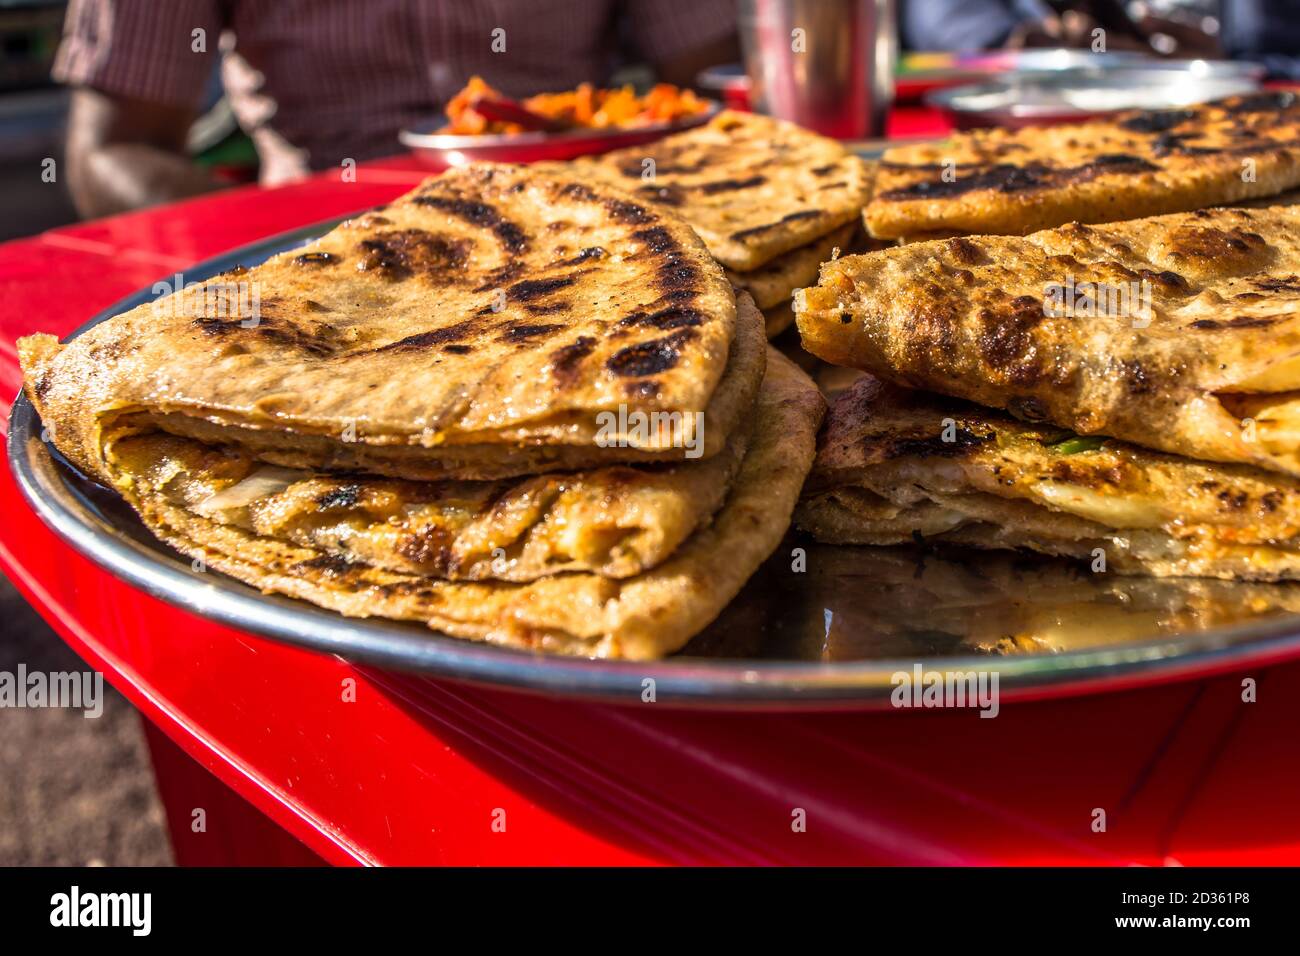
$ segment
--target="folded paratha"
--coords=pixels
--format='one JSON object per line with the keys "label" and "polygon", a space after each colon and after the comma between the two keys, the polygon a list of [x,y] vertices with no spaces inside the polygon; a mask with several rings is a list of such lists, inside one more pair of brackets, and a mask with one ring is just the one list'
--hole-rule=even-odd
{"label": "folded paratha", "polygon": [[1300,480],[1246,466],[1209,463],[1152,451],[1112,439],[1079,436],[1053,427],[1023,423],[1002,413],[940,396],[898,388],[865,375],[835,402],[795,521],[823,542],[843,544],[895,544],[924,537],[984,548],[1021,548],[1089,561],[1094,568],[1118,573],[1271,581],[1300,579]]}
{"label": "folded paratha", "polygon": [[[27,388],[62,448],[73,435],[87,444],[64,451],[85,467],[93,467],[99,431],[126,425],[244,447],[268,462],[294,467],[359,470],[404,478],[491,478],[628,461],[681,460],[696,437],[697,412],[704,412],[703,456],[719,453],[759,385],[762,345],[737,332],[735,293],[692,229],[672,214],[609,189],[508,166],[475,166],[431,179],[394,203],[345,223],[314,243],[122,314],[61,347],[52,336],[33,336],[19,342]],[[680,414],[682,431],[624,432],[602,442],[602,416]]]}
{"label": "folded paratha", "polygon": [[[268,535],[209,514],[173,494],[166,476],[151,472],[153,457],[132,446],[133,438],[125,433],[113,437],[105,461],[111,483],[120,490],[153,533],[183,553],[268,592],[304,599],[350,616],[373,616],[423,622],[447,634],[520,648],[597,657],[654,658],[676,650],[717,615],[782,538],[813,456],[824,403],[809,379],[784,357],[773,351],[753,415],[753,433],[722,508],[653,569],[621,579],[579,570],[556,573],[527,583],[457,582],[388,570],[341,556],[326,540]],[[354,481],[357,502],[382,498],[391,485],[359,476]],[[192,479],[221,467],[204,465],[203,451],[185,452]]]}
{"label": "folded paratha", "polygon": [[1165,451],[1213,461],[1236,461],[1300,475],[1300,205],[1262,208],[1213,209],[1099,226],[1071,225],[1022,237],[967,237],[911,245],[826,263],[817,286],[796,294],[795,309],[804,347],[827,362],[866,370],[895,383],[942,392],[1087,434],[1106,434]]}
{"label": "folded paratha", "polygon": [[1294,92],[1269,92],[1229,98],[1204,105],[1157,111],[1131,111],[1088,123],[1009,130],[980,130],[957,134],[940,143],[898,147],[884,152],[871,201],[863,213],[869,234],[884,239],[937,231],[1018,235],[1071,222],[1100,223],[1189,210],[1279,193],[1300,185],[1300,100]]}
{"label": "folded paratha", "polygon": [[710,253],[722,264],[740,273],[757,269],[786,252],[805,246],[840,226],[857,219],[870,194],[871,168],[839,143],[791,124],[760,115],[725,111],[705,125],[652,142],[562,164],[547,164],[544,169],[565,169],[583,181],[600,180],[681,215],[703,239]]}
{"label": "folded paratha", "polygon": [[151,498],[217,524],[233,526],[260,537],[309,548],[337,560],[408,574],[456,580],[528,581],[565,571],[585,571],[613,578],[630,577],[661,563],[721,506],[746,450],[748,428],[737,428],[723,453],[695,462],[642,466],[615,465],[584,472],[560,473],[493,481],[408,481],[359,475],[334,475],[266,465],[237,447],[209,445],[159,432],[129,433],[105,440],[102,481],[130,484],[129,494],[138,499]]}

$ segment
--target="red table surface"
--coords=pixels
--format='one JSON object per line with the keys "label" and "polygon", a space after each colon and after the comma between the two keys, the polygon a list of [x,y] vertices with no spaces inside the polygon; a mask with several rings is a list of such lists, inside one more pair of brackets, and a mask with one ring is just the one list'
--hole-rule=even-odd
{"label": "red table surface", "polygon": [[[25,507],[6,468],[0,476],[0,566],[70,645],[133,702],[153,725],[155,757],[173,743],[273,821],[328,862],[400,864],[884,863],[1282,864],[1300,862],[1299,661],[1259,670],[1080,698],[1007,704],[993,721],[967,711],[859,713],[738,713],[674,710],[655,704],[604,705],[494,690],[358,666],[232,630],[138,593],[64,545]],[[389,200],[423,177],[414,159],[403,157],[362,167],[355,183],[334,174],[275,189],[242,188],[158,209],[73,226],[0,246],[0,388],[8,396],[20,387],[13,340],[36,330],[66,333],[115,300],[195,262],[272,234]],[[187,800],[186,782],[159,778],[187,859],[220,860],[174,813]],[[930,114],[896,117],[895,136],[942,132]],[[212,834],[243,814],[235,797],[206,809]],[[1240,701],[1244,676],[1258,680],[1258,703]],[[1105,833],[1091,829],[1096,807],[1108,813]],[[806,812],[806,831],[791,827],[796,808]],[[356,684],[355,702],[342,699],[349,680]]]}

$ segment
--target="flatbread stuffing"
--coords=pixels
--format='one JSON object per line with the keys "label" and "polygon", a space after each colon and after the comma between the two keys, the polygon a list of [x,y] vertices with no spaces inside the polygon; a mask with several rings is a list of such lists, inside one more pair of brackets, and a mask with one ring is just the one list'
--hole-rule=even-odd
{"label": "flatbread stuffing", "polygon": [[894,544],[924,538],[984,548],[1019,548],[1085,560],[1100,572],[1271,581],[1300,579],[1300,480],[1246,466],[1209,463],[1153,451],[1113,439],[1080,436],[1055,427],[1020,422],[1010,416],[961,401],[891,386],[865,375],[835,402],[795,522],[824,542],[842,544]]}
{"label": "flatbread stuffing", "polygon": [[578,570],[615,578],[631,577],[662,562],[721,506],[746,450],[747,428],[739,428],[721,454],[696,462],[646,466],[615,465],[587,472],[559,473],[493,481],[407,481],[366,476],[323,474],[263,464],[238,447],[209,445],[159,432],[129,433],[106,442],[103,480],[119,484],[126,480],[135,498],[153,498],[217,524],[233,526],[261,537],[313,549],[333,559],[401,573],[455,580],[529,581],[551,574]]}

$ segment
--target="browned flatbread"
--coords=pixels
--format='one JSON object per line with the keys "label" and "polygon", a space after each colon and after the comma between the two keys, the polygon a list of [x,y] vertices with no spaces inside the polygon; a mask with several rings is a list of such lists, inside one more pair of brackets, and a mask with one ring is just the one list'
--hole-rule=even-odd
{"label": "browned flatbread", "polygon": [[[1108,434],[1153,448],[1207,460],[1243,462],[1300,475],[1300,205],[1212,210],[1097,226],[1070,225],[1024,237],[968,237],[906,246],[824,264],[819,285],[796,295],[795,309],[804,347],[827,362],[864,369],[896,383],[950,394],[1088,434]],[[1053,298],[1052,287],[1063,292],[1073,280],[1075,293]]]}
{"label": "browned flatbread", "polygon": [[1131,111],[1081,124],[1008,130],[980,130],[957,134],[945,142],[892,148],[883,155],[872,200],[863,213],[870,235],[888,239],[935,231],[1018,235],[1071,222],[1100,223],[1177,212],[1281,193],[1300,184],[1300,102],[1294,92],[1270,92],[1230,98],[1194,107],[1157,111]]}
{"label": "browned flatbread", "polygon": [[886,385],[868,375],[853,385],[834,406],[795,521],[822,541],[851,544],[894,544],[922,537],[987,548],[1021,548],[1087,560],[1100,572],[1272,581],[1300,579],[1300,480],[1241,465],[1207,463],[1152,451],[1112,439],[1083,438],[1053,427],[1022,423],[1004,414],[956,400]]}
{"label": "browned flatbread", "polygon": [[237,447],[209,445],[159,432],[130,433],[105,441],[105,481],[128,482],[127,494],[136,500],[151,499],[216,524],[238,528],[260,537],[312,549],[333,560],[406,574],[465,581],[492,580],[524,582],[563,572],[583,571],[615,578],[631,577],[663,562],[720,508],[744,456],[749,427],[737,429],[723,452],[704,460],[660,466],[611,466],[595,470],[492,481],[406,481],[357,475],[331,475],[265,465]]}
{"label": "browned flatbread", "polygon": [[518,648],[582,656],[651,659],[673,652],[713,619],[781,540],[814,454],[816,434],[825,406],[807,376],[774,351],[753,414],[753,435],[723,506],[706,526],[698,528],[664,563],[622,580],[585,572],[557,573],[519,585],[497,581],[456,582],[386,570],[207,517],[152,490],[153,485],[119,469],[132,466],[129,458],[111,460],[111,476],[152,532],[188,556],[202,559],[205,565],[268,591],[300,598],[349,616],[419,621],[447,634]]}
{"label": "browned flatbread", "polygon": [[836,250],[845,251],[858,228],[857,222],[851,222],[806,245],[786,253],[755,270],[740,273],[728,268],[725,273],[734,286],[750,294],[759,308],[765,311],[788,302],[794,290],[815,282],[821,263],[835,257]]}
{"label": "browned flatbread", "polygon": [[839,143],[791,124],[760,115],[726,111],[707,124],[643,146],[634,146],[566,164],[546,164],[545,169],[566,169],[581,181],[602,181],[676,212],[689,222],[718,261],[737,272],[753,271],[783,254],[805,246],[842,225],[856,220],[870,193],[871,168]]}
{"label": "browned flatbread", "polygon": [[[108,320],[64,347],[51,336],[32,336],[18,343],[28,391],[60,447],[84,468],[95,469],[100,429],[159,429],[209,442],[239,444],[270,462],[297,467],[359,470],[409,479],[499,477],[628,461],[680,461],[704,412],[703,455],[718,454],[755,393],[762,374],[762,342],[747,341],[731,285],[690,228],[670,213],[606,188],[505,166],[478,166],[433,178],[393,204],[343,224],[315,243]],[[660,431],[600,445],[601,417],[620,413],[685,415],[682,436]]]}

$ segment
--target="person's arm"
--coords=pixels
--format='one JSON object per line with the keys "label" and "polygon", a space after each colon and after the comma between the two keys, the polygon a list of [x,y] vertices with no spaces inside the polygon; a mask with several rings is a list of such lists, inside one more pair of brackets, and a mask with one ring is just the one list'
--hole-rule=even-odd
{"label": "person's arm", "polygon": [[632,39],[654,69],[658,80],[682,86],[693,86],[699,72],[710,66],[738,62],[741,57],[738,38],[735,0],[629,0],[626,7]]}
{"label": "person's arm", "polygon": [[103,94],[87,87],[73,92],[67,134],[67,172],[69,189],[78,212],[87,219],[166,202],[212,190],[217,186],[203,170],[195,166],[184,150],[186,134],[195,117],[195,109]]}
{"label": "person's arm", "polygon": [[66,164],[68,186],[79,212],[88,218],[187,197],[216,187],[203,171],[192,164],[185,151],[185,141],[206,84],[215,65],[222,21],[218,0],[72,0],[66,19],[64,38],[55,61],[54,78],[74,88],[67,131]]}

